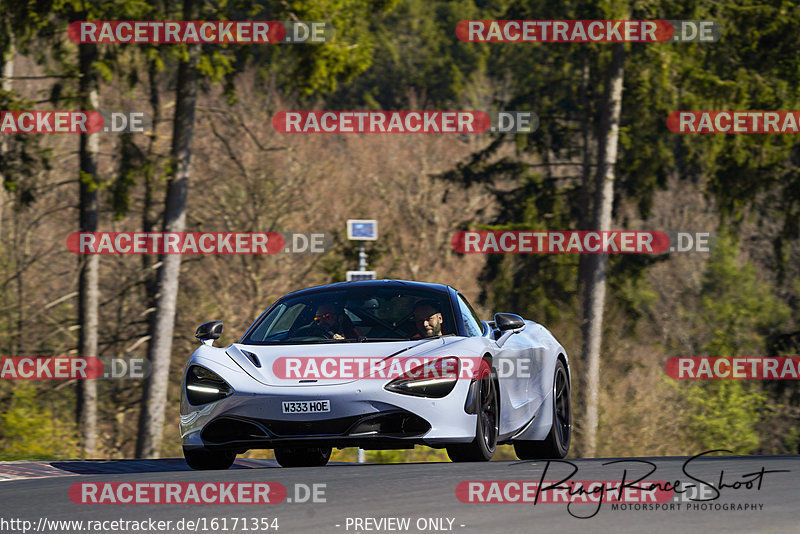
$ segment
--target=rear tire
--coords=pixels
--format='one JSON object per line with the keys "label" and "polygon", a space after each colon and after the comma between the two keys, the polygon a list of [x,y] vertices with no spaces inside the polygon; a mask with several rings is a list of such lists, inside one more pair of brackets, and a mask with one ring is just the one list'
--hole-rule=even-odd
{"label": "rear tire", "polygon": [[330,447],[324,448],[275,448],[274,453],[276,461],[283,467],[304,467],[325,466],[328,462],[330,458],[332,450]]}
{"label": "rear tire", "polygon": [[571,440],[571,428],[572,418],[570,396],[570,384],[564,363],[559,359],[555,365],[553,388],[553,423],[546,439],[542,441],[514,441],[515,452],[520,460],[549,459],[557,459],[564,458],[568,452]]}
{"label": "rear tire", "polygon": [[221,470],[228,469],[233,463],[236,457],[236,453],[232,451],[222,450],[196,449],[188,449],[184,448],[183,452],[186,463],[193,469],[198,470]]}
{"label": "rear tire", "polygon": [[478,414],[475,439],[470,444],[459,444],[448,446],[447,451],[449,457],[452,462],[466,462],[489,461],[493,457],[497,444],[499,413],[499,398],[493,374],[489,374],[480,380],[480,408]]}

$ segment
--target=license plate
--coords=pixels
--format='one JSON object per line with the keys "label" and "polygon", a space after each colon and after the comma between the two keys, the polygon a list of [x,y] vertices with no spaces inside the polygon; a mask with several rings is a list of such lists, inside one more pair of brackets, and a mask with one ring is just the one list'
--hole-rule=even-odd
{"label": "license plate", "polygon": [[318,400],[316,401],[286,401],[282,402],[282,411],[287,414],[292,413],[321,413],[330,412],[330,400]]}

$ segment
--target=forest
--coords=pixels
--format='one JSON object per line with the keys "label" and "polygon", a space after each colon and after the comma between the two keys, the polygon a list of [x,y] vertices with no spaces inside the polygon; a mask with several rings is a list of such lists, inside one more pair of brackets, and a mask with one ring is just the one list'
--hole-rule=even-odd
{"label": "forest", "polygon": [[[465,293],[485,321],[496,312],[514,312],[548,327],[570,353],[574,408],[572,457],[690,455],[715,448],[746,454],[800,454],[800,393],[795,380],[674,380],[664,370],[670,357],[799,356],[800,349],[800,146],[796,133],[680,134],[667,124],[671,113],[683,110],[800,110],[800,5],[780,0],[519,1],[445,0],[175,0],[0,0],[0,111],[104,110],[144,113],[149,124],[143,133],[0,134],[0,358],[69,356],[146,360],[147,378],[80,380],[0,380],[0,460],[71,458],[152,458],[180,456],[179,403],[183,367],[196,346],[195,327],[208,320],[225,320],[221,346],[237,341],[259,314],[288,291],[339,281],[358,265],[358,243],[347,239],[347,219],[378,219],[380,238],[367,244],[368,266],[380,277],[447,283]],[[284,134],[272,125],[276,113],[295,110],[528,110],[538,115],[538,128],[528,133],[433,134]],[[451,245],[454,233],[469,230],[613,230],[710,233],[712,245],[708,252],[649,254],[461,254]],[[255,232],[326,233],[330,244],[325,253],[249,255],[76,255],[66,246],[70,233],[95,232]],[[463,20],[568,20],[713,20],[721,33],[716,42],[590,43],[465,42],[456,35]],[[74,43],[67,30],[74,21],[322,21],[333,30],[325,43]],[[411,451],[367,451],[367,462],[446,460],[445,452],[419,447]],[[356,449],[342,449],[331,459],[355,461]],[[514,459],[510,446],[502,446],[495,459]],[[271,458],[271,451],[249,451],[247,457]]]}

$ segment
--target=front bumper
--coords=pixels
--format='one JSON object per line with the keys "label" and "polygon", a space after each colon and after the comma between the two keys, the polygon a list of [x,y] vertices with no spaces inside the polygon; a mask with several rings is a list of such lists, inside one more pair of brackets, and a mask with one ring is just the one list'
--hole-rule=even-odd
{"label": "front bumper", "polygon": [[[356,446],[367,449],[408,448],[421,444],[437,447],[449,444],[470,442],[475,438],[476,415],[466,413],[464,406],[471,380],[459,379],[452,392],[443,398],[415,397],[385,390],[386,380],[364,379],[344,384],[328,385],[313,385],[265,386],[243,372],[205,358],[193,358],[190,364],[202,365],[223,377],[233,390],[233,394],[225,399],[199,406],[188,404],[183,385],[181,403],[181,437],[185,448],[227,448],[242,451],[250,449],[292,445],[345,447]],[[331,411],[327,413],[299,414],[283,414],[282,401],[311,401],[330,400]]]}

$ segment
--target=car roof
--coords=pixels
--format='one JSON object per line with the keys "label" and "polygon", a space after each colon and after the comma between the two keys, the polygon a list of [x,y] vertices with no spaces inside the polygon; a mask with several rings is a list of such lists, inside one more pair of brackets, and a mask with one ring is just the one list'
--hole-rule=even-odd
{"label": "car roof", "polygon": [[335,283],[298,290],[284,295],[284,297],[309,295],[310,294],[332,290],[337,290],[357,288],[389,288],[436,291],[436,292],[447,293],[451,287],[445,284],[422,282],[393,279],[383,279],[379,280],[369,280],[342,282]]}

